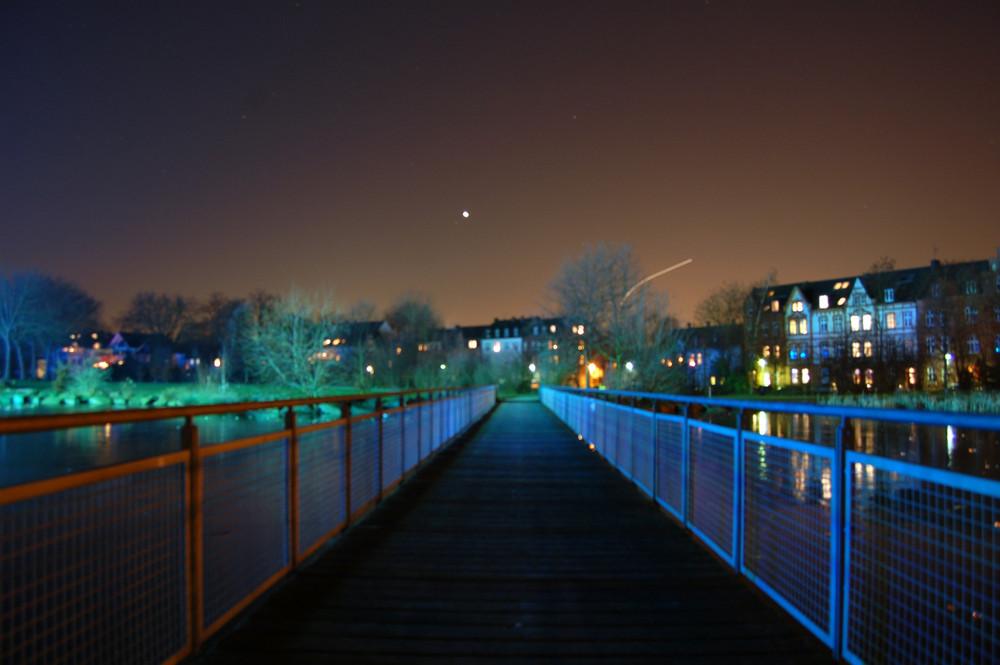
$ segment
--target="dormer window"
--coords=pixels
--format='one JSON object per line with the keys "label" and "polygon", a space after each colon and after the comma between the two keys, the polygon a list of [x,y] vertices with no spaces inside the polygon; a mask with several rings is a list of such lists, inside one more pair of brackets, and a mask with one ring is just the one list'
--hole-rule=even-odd
{"label": "dormer window", "polygon": [[829,308],[829,296],[824,294],[819,296],[818,303],[820,309],[825,309]]}
{"label": "dormer window", "polygon": [[894,288],[886,288],[884,291],[884,301],[887,303],[894,303]]}
{"label": "dormer window", "polygon": [[776,312],[780,311],[780,302],[776,299],[771,301],[771,310],[772,312]]}
{"label": "dormer window", "polygon": [[804,305],[802,301],[796,301],[792,303],[792,312],[804,312]]}

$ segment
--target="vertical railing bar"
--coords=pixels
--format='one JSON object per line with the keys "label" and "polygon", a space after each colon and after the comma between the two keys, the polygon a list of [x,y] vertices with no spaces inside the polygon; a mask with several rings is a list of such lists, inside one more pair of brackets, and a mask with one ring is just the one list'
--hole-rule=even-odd
{"label": "vertical railing bar", "polygon": [[377,436],[378,440],[377,453],[378,475],[378,493],[377,495],[379,503],[383,498],[384,477],[383,470],[383,405],[381,397],[376,397],[375,404],[376,419],[378,423],[377,428]]}
{"label": "vertical railing bar", "polygon": [[189,502],[187,514],[189,546],[188,573],[188,587],[189,625],[192,653],[196,653],[200,650],[204,637],[203,624],[204,602],[203,565],[204,554],[203,549],[203,465],[199,443],[198,427],[194,425],[192,416],[187,416],[181,431],[182,447],[190,452],[189,473]]}
{"label": "vertical railing bar", "polygon": [[690,442],[689,423],[690,415],[689,411],[690,403],[685,401],[684,405],[682,437],[681,443],[682,449],[682,458],[681,481],[682,488],[681,497],[681,513],[683,516],[683,523],[685,527],[690,527],[689,503],[690,483]]}
{"label": "vertical railing bar", "polygon": [[744,409],[740,407],[737,414],[734,460],[734,516],[733,539],[733,552],[734,566],[738,572],[742,572],[744,568],[744,555],[745,547],[744,540],[746,536],[745,521],[745,509],[746,499],[745,495],[747,483],[743,482],[744,458]]}
{"label": "vertical railing bar", "polygon": [[635,427],[636,415],[636,401],[633,395],[630,400],[631,404],[630,417],[631,417],[630,428],[630,448],[631,452],[630,467],[630,475],[633,482],[635,482],[635,467],[636,445]]}
{"label": "vertical railing bar", "polygon": [[348,401],[343,403],[342,416],[345,420],[345,480],[344,484],[345,500],[345,527],[351,523],[352,511],[352,499],[351,495],[352,487],[352,429],[351,402]]}
{"label": "vertical railing bar", "polygon": [[839,661],[847,649],[848,616],[847,589],[847,564],[845,560],[847,549],[848,499],[849,483],[847,475],[846,453],[844,435],[847,423],[847,417],[842,417],[836,432],[836,453],[832,461],[833,500],[831,502],[831,554],[832,558],[830,588],[830,605],[831,643],[834,661]]}
{"label": "vertical railing bar", "polygon": [[651,462],[652,466],[651,479],[651,494],[655,503],[658,499],[659,490],[658,485],[658,479],[659,475],[658,470],[659,453],[657,413],[658,413],[658,400],[654,398],[652,402],[651,435],[652,449]]}
{"label": "vertical railing bar", "polygon": [[293,567],[298,567],[300,559],[299,544],[300,515],[299,508],[299,446],[297,426],[297,415],[292,407],[289,407],[286,416],[285,428],[289,430],[289,449],[288,453],[289,477],[289,504],[288,513],[291,562]]}
{"label": "vertical railing bar", "polygon": [[407,414],[405,395],[399,395],[400,417],[400,466],[399,479],[401,482],[405,475],[406,436]]}

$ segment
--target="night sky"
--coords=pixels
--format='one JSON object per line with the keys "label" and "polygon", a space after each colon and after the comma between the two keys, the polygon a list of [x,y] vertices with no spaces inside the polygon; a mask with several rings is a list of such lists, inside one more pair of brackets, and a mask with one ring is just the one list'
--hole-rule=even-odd
{"label": "night sky", "polygon": [[774,267],[781,282],[860,274],[882,255],[904,267],[993,257],[1000,242],[1000,2],[701,1],[623,2],[44,2],[7,0],[0,11],[0,262],[10,269],[37,269],[74,280],[100,300],[110,321],[137,291],[242,297],[253,291],[330,290],[345,307],[364,297],[383,309],[407,289],[428,294],[448,324],[486,324],[494,318],[542,313],[542,292],[564,259],[588,241],[629,242],[648,274],[691,257],[695,262],[653,282],[671,296],[674,314],[687,321],[701,298],[728,280],[756,281]]}

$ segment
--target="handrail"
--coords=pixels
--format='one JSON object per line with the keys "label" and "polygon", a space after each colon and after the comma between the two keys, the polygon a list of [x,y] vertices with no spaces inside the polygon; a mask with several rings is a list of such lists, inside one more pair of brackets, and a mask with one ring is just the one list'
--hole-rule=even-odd
{"label": "handrail", "polygon": [[[851,420],[943,426],[1000,431],[999,416],[716,399],[646,393],[541,387],[541,401],[588,444],[730,566],[776,602],[831,649],[833,659],[858,665],[888,662],[917,665],[934,652],[966,662],[991,662],[1000,650],[1000,595],[996,586],[1000,576],[1000,480],[925,465],[903,458],[847,449],[844,426]],[[750,409],[754,411],[830,417],[835,441],[802,439],[791,431],[783,436],[754,431],[740,414],[730,427],[699,420],[691,416],[692,405]],[[682,407],[665,413],[659,406],[670,401]]]}
{"label": "handrail", "polygon": [[615,391],[547,386],[546,389],[569,392],[603,400],[620,397],[628,397],[654,401],[717,407],[733,410],[743,409],[752,412],[762,411],[776,413],[805,414],[826,417],[868,420],[935,426],[940,425],[1000,431],[1000,415],[946,411],[934,411],[876,408],[842,405],[820,405],[801,402],[788,402],[742,399],[710,398],[683,395],[630,391]]}
{"label": "handrail", "polygon": [[110,424],[117,424],[224,414],[340,403],[353,403],[386,398],[399,398],[413,395],[442,393],[446,395],[456,391],[480,388],[485,386],[475,386],[468,388],[409,389],[401,391],[367,393],[309,398],[294,398],[253,402],[240,402],[168,407],[131,408],[77,413],[0,416],[0,434],[14,434]]}
{"label": "handrail", "polygon": [[[496,401],[496,387],[416,389],[394,392],[212,405],[0,418],[0,434],[49,431],[66,428],[181,418],[180,450],[51,478],[0,488],[0,569],[14,573],[0,576],[0,658],[5,662],[145,662],[172,665],[198,651],[206,640],[274,584],[374,506],[424,462],[489,413]],[[281,430],[201,446],[197,416],[287,407]],[[326,403],[342,403],[340,418],[299,426],[293,407]],[[373,413],[352,414],[351,405],[374,399]],[[386,408],[385,401],[399,399],[399,407]]]}

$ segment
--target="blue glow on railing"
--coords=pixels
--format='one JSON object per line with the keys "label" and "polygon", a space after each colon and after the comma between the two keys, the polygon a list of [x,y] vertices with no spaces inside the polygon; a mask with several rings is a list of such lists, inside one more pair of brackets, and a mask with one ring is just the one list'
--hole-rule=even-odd
{"label": "blue glow on railing", "polygon": [[[541,401],[620,471],[831,648],[834,656],[855,664],[947,662],[994,663],[1000,647],[1000,481],[845,449],[844,431],[847,420],[946,427],[947,456],[952,460],[958,446],[958,429],[1000,432],[1000,416],[846,407],[542,387]],[[731,428],[690,419],[692,405],[724,407],[739,413]],[[784,436],[777,436],[773,416],[777,412],[802,419]],[[670,403],[681,408],[683,415],[658,413],[655,405]],[[645,458],[652,459],[652,479],[640,469]],[[638,399],[653,402],[652,410],[631,407]],[[792,439],[810,432],[814,424],[816,441]],[[748,430],[734,426],[750,413]],[[810,416],[832,419],[810,424]]]}

